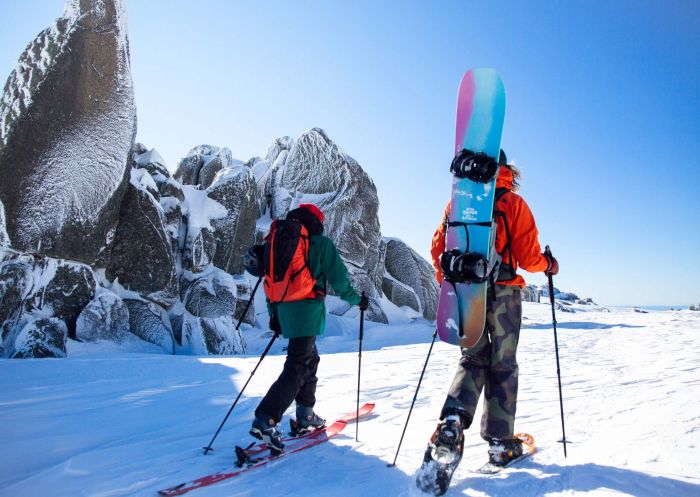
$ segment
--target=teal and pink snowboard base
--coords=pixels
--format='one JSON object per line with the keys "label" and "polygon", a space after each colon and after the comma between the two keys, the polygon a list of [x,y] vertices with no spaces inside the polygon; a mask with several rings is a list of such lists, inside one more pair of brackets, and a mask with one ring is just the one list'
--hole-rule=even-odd
{"label": "teal and pink snowboard base", "polygon": [[[464,148],[476,153],[481,151],[498,161],[505,111],[505,90],[499,75],[494,69],[482,68],[468,71],[463,77],[459,88],[457,106],[455,156]],[[457,249],[463,252],[479,253],[489,260],[490,236],[495,236],[490,226],[480,226],[475,223],[490,223],[492,219],[496,178],[485,184],[454,176],[449,221],[465,224],[448,227],[445,250]],[[451,283],[443,280],[438,307],[437,318],[438,333],[442,341],[463,347],[471,347],[478,341],[485,327],[487,283]]]}

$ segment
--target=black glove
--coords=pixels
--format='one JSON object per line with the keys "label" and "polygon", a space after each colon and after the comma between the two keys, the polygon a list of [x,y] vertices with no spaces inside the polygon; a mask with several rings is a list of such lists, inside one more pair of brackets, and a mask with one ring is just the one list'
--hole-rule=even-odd
{"label": "black glove", "polygon": [[547,259],[548,265],[545,271],[545,275],[557,275],[559,270],[559,265],[557,260],[550,254],[544,252],[543,256]]}
{"label": "black glove", "polygon": [[369,305],[369,301],[365,294],[363,293],[360,298],[359,307],[361,311],[365,311],[367,310]]}
{"label": "black glove", "polygon": [[278,317],[276,313],[275,313],[270,316],[269,329],[274,332],[276,333],[280,333],[281,332],[281,328]]}

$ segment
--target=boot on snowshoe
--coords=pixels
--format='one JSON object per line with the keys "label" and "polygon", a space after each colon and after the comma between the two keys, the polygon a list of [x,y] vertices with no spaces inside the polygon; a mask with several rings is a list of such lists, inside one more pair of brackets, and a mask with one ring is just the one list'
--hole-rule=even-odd
{"label": "boot on snowshoe", "polygon": [[292,437],[302,435],[311,431],[324,428],[326,425],[326,420],[320,417],[314,412],[313,407],[297,405],[296,410],[296,420],[290,420],[291,432]]}
{"label": "boot on snowshoe", "polygon": [[281,453],[285,446],[282,442],[282,435],[278,428],[277,424],[269,415],[261,414],[255,418],[249,431],[250,434],[257,439],[262,441],[274,452]]}
{"label": "boot on snowshoe", "polygon": [[523,455],[522,441],[518,438],[508,439],[500,439],[494,438],[489,441],[489,463],[495,466],[506,466],[507,464]]}
{"label": "boot on snowshoe", "polygon": [[424,454],[424,461],[417,475],[416,484],[422,490],[437,495],[443,495],[448,489],[452,476],[462,457],[464,441],[463,429],[464,423],[461,417],[457,414],[451,414],[446,417],[437,427]]}

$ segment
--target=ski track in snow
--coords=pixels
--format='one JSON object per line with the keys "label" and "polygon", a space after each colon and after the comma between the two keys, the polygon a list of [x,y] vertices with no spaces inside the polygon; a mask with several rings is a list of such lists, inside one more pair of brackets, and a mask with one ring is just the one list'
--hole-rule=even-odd
{"label": "ski track in snow", "polygon": [[[700,496],[700,405],[697,394],[700,383],[700,313],[689,311],[635,313],[630,311],[558,313],[558,329],[569,457],[563,458],[556,372],[550,306],[543,304],[526,304],[519,349],[520,387],[516,430],[533,433],[539,450],[532,458],[493,477],[473,473],[486,460],[486,446],[478,434],[478,421],[466,433],[464,456],[447,495],[488,496]],[[92,497],[155,496],[157,490],[232,467],[234,446],[251,442],[247,432],[257,403],[281,370],[284,359],[281,340],[261,365],[207,457],[201,450],[209,441],[258,360],[258,356],[202,357],[162,355],[149,345],[117,353],[112,345],[70,343],[69,359],[0,360],[0,423],[2,427],[0,496],[79,496]],[[228,481],[194,491],[191,496],[422,496],[413,481],[459,358],[458,348],[436,342],[395,468],[387,468],[394,455],[432,335],[432,324],[420,320],[412,324],[388,325],[366,324],[363,347],[361,402],[376,402],[375,414],[359,424],[359,443],[355,442],[354,423],[333,440]],[[332,316],[328,335],[319,342],[321,356],[317,411],[330,419],[355,408],[357,380],[357,320]],[[259,355],[267,340],[248,341]]]}

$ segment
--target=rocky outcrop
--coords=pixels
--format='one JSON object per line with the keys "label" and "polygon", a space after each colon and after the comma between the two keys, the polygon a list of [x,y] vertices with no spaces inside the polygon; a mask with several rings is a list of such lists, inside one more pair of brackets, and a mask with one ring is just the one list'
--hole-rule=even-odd
{"label": "rocky outcrop", "polygon": [[222,170],[243,165],[241,161],[233,159],[231,152],[228,148],[221,148],[209,145],[201,145],[191,149],[188,153],[179,163],[174,177],[184,185],[200,186],[203,190],[212,185],[217,174]]}
{"label": "rocky outcrop", "polygon": [[35,358],[66,357],[66,348],[67,328],[64,322],[57,318],[44,318],[32,319],[27,320],[23,327],[18,332],[14,340],[14,347],[10,357],[15,358]]}
{"label": "rocky outcrop", "polygon": [[53,315],[63,320],[66,324],[69,337],[75,337],[76,324],[78,316],[84,307],[93,299],[97,285],[95,277],[91,269],[86,265],[70,261],[50,259],[45,259],[41,267],[41,277],[46,283],[40,282],[36,283],[32,305],[37,309],[51,309]]}
{"label": "rocky outcrop", "polygon": [[120,209],[118,226],[116,230],[106,273],[107,278],[112,281],[118,278],[120,285],[126,289],[137,292],[144,297],[166,306],[171,304],[177,299],[178,289],[178,282],[173,244],[167,233],[165,215],[161,206],[153,194],[159,195],[156,185],[145,169],[133,169],[131,173],[131,180]]}
{"label": "rocky outcrop", "polygon": [[269,166],[267,171],[255,171],[260,178],[257,188],[267,197],[270,214],[273,219],[283,217],[290,209],[305,201],[318,205],[325,214],[325,234],[333,240],[348,268],[353,286],[367,294],[371,302],[368,318],[378,322],[388,322],[379,304],[384,270],[384,254],[377,212],[379,203],[375,185],[355,160],[342,151],[321,129],[315,128],[303,134],[293,144],[289,138],[278,139],[271,146],[265,161]]}
{"label": "rocky outcrop", "polygon": [[110,292],[103,292],[97,296],[84,308],[77,319],[76,336],[79,340],[91,342],[100,341],[109,341],[121,344],[129,335],[129,312],[123,301],[116,295]]}
{"label": "rocky outcrop", "polygon": [[250,170],[242,165],[220,170],[212,184],[207,190],[208,196],[224,207],[227,211],[226,216],[211,220],[214,239],[216,245],[213,256],[213,265],[231,274],[243,274],[243,256],[254,241],[257,213],[256,183]]}
{"label": "rocky outcrop", "polygon": [[[196,317],[210,318],[214,319],[221,318],[228,318],[235,322],[242,317],[252,293],[248,280],[242,277],[234,277],[221,270],[212,270],[210,273],[196,279],[189,285],[182,298],[183,303],[187,312]],[[242,321],[253,325],[254,314],[251,307]]]}
{"label": "rocky outcrop", "polygon": [[133,334],[146,341],[160,346],[168,353],[174,353],[174,347],[173,334],[170,320],[165,310],[152,302],[140,299],[124,299],[124,303],[128,309],[129,313],[129,326],[130,330]]}
{"label": "rocky outcrop", "polygon": [[245,342],[241,333],[235,330],[231,318],[206,318],[193,316],[188,311],[177,318],[180,328],[181,346],[177,348],[179,353],[203,355],[224,355],[246,353]]}
{"label": "rocky outcrop", "polygon": [[128,182],[127,160],[136,130],[136,115],[129,62],[126,17],[122,0],[68,0],[64,15],[51,27],[41,32],[20,57],[18,67],[9,75],[0,104],[0,199],[4,205],[7,232],[14,248],[24,251],[38,251],[56,257],[92,263],[100,258],[114,231],[122,198]]}
{"label": "rocky outcrop", "polygon": [[397,306],[407,306],[422,314],[427,320],[434,320],[436,316],[439,293],[439,287],[435,279],[433,266],[402,241],[394,238],[385,238],[386,248],[385,262],[386,272],[383,282],[384,293]]}
{"label": "rocky outcrop", "polygon": [[232,158],[230,150],[209,145],[201,145],[194,148],[180,161],[174,178],[182,182],[184,199],[182,210],[186,223],[183,244],[183,268],[195,273],[200,272],[211,264],[232,274],[242,274],[242,255],[254,241],[257,206],[256,183],[250,169],[241,162]]}
{"label": "rocky outcrop", "polygon": [[25,303],[28,297],[33,284],[32,279],[32,265],[29,261],[13,259],[4,260],[0,265],[0,325],[5,326],[5,332],[8,329],[9,323],[16,322],[22,314],[25,308]]}
{"label": "rocky outcrop", "polygon": [[81,311],[93,298],[97,284],[93,272],[88,266],[76,262],[37,256],[7,250],[0,265],[0,325],[8,321],[20,319],[22,315],[33,312],[37,312],[44,316],[58,317],[66,324],[69,337],[75,337],[76,321]]}

